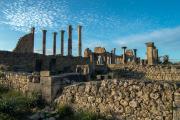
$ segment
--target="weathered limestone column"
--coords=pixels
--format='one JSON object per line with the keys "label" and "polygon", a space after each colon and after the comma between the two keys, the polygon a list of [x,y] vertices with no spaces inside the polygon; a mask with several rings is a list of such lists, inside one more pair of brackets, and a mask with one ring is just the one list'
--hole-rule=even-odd
{"label": "weathered limestone column", "polygon": [[153,51],[153,55],[155,65],[156,64],[158,64],[158,49],[154,48]]}
{"label": "weathered limestone column", "polygon": [[136,62],[137,54],[137,49],[133,49],[134,53],[134,62]]}
{"label": "weathered limestone column", "polygon": [[47,30],[42,30],[43,34],[43,43],[42,41],[43,46],[42,47],[43,51],[43,55],[46,55],[46,34]]}
{"label": "weathered limestone column", "polygon": [[125,45],[123,48],[122,46],[123,52],[123,64],[127,63],[126,62],[126,54],[125,56],[126,49],[127,47]]}
{"label": "weathered limestone column", "polygon": [[113,49],[113,53],[115,56],[116,52],[116,48]]}
{"label": "weathered limestone column", "polygon": [[92,73],[93,75],[95,71],[95,66],[94,53],[91,53],[90,56],[90,61]]}
{"label": "weathered limestone column", "polygon": [[153,65],[154,63],[154,61],[153,57],[154,59],[153,51],[154,47],[154,43],[152,42],[148,42],[147,44],[146,42],[147,50],[147,54],[146,52],[147,56],[148,65]]}
{"label": "weathered limestone column", "polygon": [[83,27],[79,25],[78,28],[78,56],[82,56],[82,39],[80,38],[82,38],[81,34],[82,28]]}
{"label": "weathered limestone column", "polygon": [[70,24],[68,27],[68,56],[72,56],[72,26]]}
{"label": "weathered limestone column", "polygon": [[35,27],[33,27],[32,26],[31,31],[33,38],[32,37],[33,41],[32,46],[33,44],[32,49],[32,53],[34,53],[34,41],[35,31]]}
{"label": "weathered limestone column", "polygon": [[53,32],[53,55],[56,55],[56,38],[57,32]]}
{"label": "weathered limestone column", "polygon": [[[114,64],[116,64],[116,48],[114,48],[113,53],[115,55],[112,55],[112,60],[111,63],[113,61]],[[113,56],[114,56],[114,57],[113,58]]]}
{"label": "weathered limestone column", "polygon": [[61,30],[61,55],[64,56],[64,35],[65,31],[63,30]]}

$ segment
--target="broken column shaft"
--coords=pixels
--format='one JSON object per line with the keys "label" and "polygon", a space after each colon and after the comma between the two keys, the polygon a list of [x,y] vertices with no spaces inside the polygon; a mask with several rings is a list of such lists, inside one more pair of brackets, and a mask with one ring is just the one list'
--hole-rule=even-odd
{"label": "broken column shaft", "polygon": [[33,27],[32,26],[31,31],[33,37],[32,40],[33,41],[32,46],[33,44],[32,49],[32,53],[34,53],[34,41],[35,31],[35,27]]}
{"label": "broken column shaft", "polygon": [[134,59],[138,58],[137,57],[137,49],[133,49],[134,53]]}
{"label": "broken column shaft", "polygon": [[64,56],[64,35],[65,31],[63,30],[61,30],[61,55]]}
{"label": "broken column shaft", "polygon": [[56,55],[56,38],[57,32],[53,32],[53,55]]}
{"label": "broken column shaft", "polygon": [[81,34],[82,26],[79,25],[78,28],[78,56],[82,56],[82,39],[80,38],[82,38]]}
{"label": "broken column shaft", "polygon": [[46,34],[47,30],[42,30],[43,34],[43,44],[42,42],[43,46],[42,47],[43,51],[43,55],[46,55]]}
{"label": "broken column shaft", "polygon": [[148,65],[153,65],[154,63],[154,58],[153,54],[154,44],[153,42],[148,42],[147,44],[146,42],[147,50],[147,54],[146,52],[147,56]]}
{"label": "broken column shaft", "polygon": [[72,26],[70,24],[68,27],[68,56],[72,56]]}
{"label": "broken column shaft", "polygon": [[123,52],[123,64],[126,63],[126,54],[125,56],[126,48],[128,48],[124,46],[123,48],[122,46]]}

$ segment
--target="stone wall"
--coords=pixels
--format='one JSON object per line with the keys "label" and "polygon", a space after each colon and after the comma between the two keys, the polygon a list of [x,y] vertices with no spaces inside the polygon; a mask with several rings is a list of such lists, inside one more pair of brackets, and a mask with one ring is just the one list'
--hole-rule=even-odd
{"label": "stone wall", "polygon": [[[9,72],[10,71],[19,71],[32,72],[36,70],[38,65],[40,68],[41,66],[41,70],[48,70],[50,69],[50,65],[53,61],[55,58],[55,63],[51,66],[56,66],[54,69],[53,67],[51,68],[57,72],[64,72],[62,71],[69,72],[75,72],[76,70],[76,66],[78,65],[85,64],[86,60],[84,58],[80,57],[74,57],[62,56],[58,55],[56,56],[48,55],[50,56],[45,56],[40,54],[26,53],[17,53],[4,51],[0,51],[0,65],[4,65],[7,66]],[[39,63],[37,62],[38,60],[39,62]]]}
{"label": "stone wall", "polygon": [[[118,80],[114,79],[112,80],[94,81],[92,82],[82,83],[65,87],[61,96],[55,100],[59,105],[66,104],[72,106],[75,110],[79,110],[88,111],[103,115],[109,118],[120,120],[180,120],[178,109],[173,108],[174,97],[174,93],[178,94],[175,101],[180,101],[178,89],[175,84],[171,83],[164,82],[150,81],[144,80],[146,81],[136,80]],[[180,102],[177,102],[179,104]]]}
{"label": "stone wall", "polygon": [[32,74],[27,73],[23,73],[7,72],[1,72],[0,83],[1,84],[8,87],[9,88],[10,88],[20,91],[24,93],[39,92],[40,92],[40,77],[39,75],[34,73]]}
{"label": "stone wall", "polygon": [[15,50],[14,48],[14,52],[23,53],[33,53],[34,51],[34,37],[33,33],[30,33],[26,35],[19,39],[19,40],[17,44]]}
{"label": "stone wall", "polygon": [[8,88],[17,90],[22,92],[26,94],[30,94],[34,92],[37,92],[42,94],[42,98],[46,100],[47,102],[51,102],[60,94],[61,94],[63,87],[74,84],[78,82],[82,82],[86,80],[85,76],[83,76],[77,73],[69,73],[57,75],[50,75],[52,74],[48,71],[43,71],[39,74],[40,73],[31,73],[13,72],[0,72],[0,84],[4,85],[2,86],[7,86]]}
{"label": "stone wall", "polygon": [[61,94],[64,87],[70,85],[85,81],[85,77],[77,73],[69,73],[58,75],[51,76],[48,71],[43,71],[45,72],[41,72],[41,79],[40,77],[41,81],[41,87],[42,97],[48,102],[52,102],[55,98]]}
{"label": "stone wall", "polygon": [[126,65],[120,64],[112,64],[108,66],[110,69],[114,74],[114,78],[126,77],[129,78],[135,78],[139,79],[146,78],[153,80],[162,80],[175,81],[179,81],[180,79],[180,69],[179,69],[174,66],[152,66],[136,65],[130,64]]}

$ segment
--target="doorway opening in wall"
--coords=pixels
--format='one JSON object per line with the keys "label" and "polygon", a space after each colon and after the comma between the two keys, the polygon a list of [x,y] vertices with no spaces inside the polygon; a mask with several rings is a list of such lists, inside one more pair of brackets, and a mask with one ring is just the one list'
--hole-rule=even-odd
{"label": "doorway opening in wall", "polygon": [[37,59],[35,62],[35,71],[40,72],[42,69],[42,60],[41,59]]}
{"label": "doorway opening in wall", "polygon": [[56,58],[52,58],[50,61],[49,65],[49,69],[51,72],[55,72],[56,70]]}

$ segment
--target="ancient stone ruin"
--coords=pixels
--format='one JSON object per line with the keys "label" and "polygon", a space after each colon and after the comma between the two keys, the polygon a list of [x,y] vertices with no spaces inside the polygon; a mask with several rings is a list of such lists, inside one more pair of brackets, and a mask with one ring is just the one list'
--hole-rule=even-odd
{"label": "ancient stone ruin", "polygon": [[19,39],[18,44],[17,42],[16,48],[12,51],[19,53],[33,53],[34,51],[34,36],[35,28],[32,28],[31,31],[32,32],[28,34]]}
{"label": "ancient stone ruin", "polygon": [[[34,53],[34,40],[35,28],[32,28],[30,33],[24,36],[18,41],[17,45],[13,51],[0,51],[0,83],[11,88],[21,91],[26,94],[36,91],[42,94],[42,98],[46,100],[49,103],[55,102],[59,104],[67,104],[71,106],[76,110],[80,109],[85,111],[89,110],[98,114],[104,115],[117,120],[180,120],[180,90],[179,86],[180,80],[180,70],[178,65],[168,64],[160,64],[162,63],[158,54],[158,49],[152,41],[145,44],[147,49],[146,53],[147,59],[142,59],[137,56],[138,49],[130,49],[125,46],[120,46],[122,54],[118,55],[116,54],[117,48],[113,48],[109,53],[103,46],[95,46],[94,51],[89,48],[84,49],[84,55],[82,55],[82,26],[77,26],[78,42],[78,56],[73,55],[72,42],[73,38],[72,34],[73,26],[69,25],[67,28],[68,38],[69,39],[65,40],[65,30],[60,30],[60,37],[58,32],[53,32],[53,44],[52,55],[47,55],[46,44],[46,36],[47,30],[42,30],[42,53]],[[57,54],[57,46],[56,42],[60,39],[60,54]],[[65,55],[64,45],[66,41],[68,43],[67,50],[67,55]]]}

